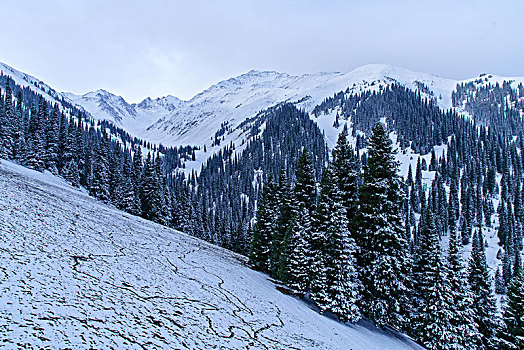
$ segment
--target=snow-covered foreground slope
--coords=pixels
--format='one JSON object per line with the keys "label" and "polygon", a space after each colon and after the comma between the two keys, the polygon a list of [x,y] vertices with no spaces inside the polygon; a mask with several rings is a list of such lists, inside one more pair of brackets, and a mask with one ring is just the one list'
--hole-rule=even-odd
{"label": "snow-covered foreground slope", "polygon": [[127,214],[98,202],[49,174],[41,174],[1,160],[0,174],[0,344],[8,348],[135,348],[139,349],[174,348],[207,349],[211,348],[340,349],[401,349],[418,347],[398,336],[383,333],[363,325],[347,326],[320,315],[295,298],[280,293],[265,275],[246,268],[243,257],[178,232]]}

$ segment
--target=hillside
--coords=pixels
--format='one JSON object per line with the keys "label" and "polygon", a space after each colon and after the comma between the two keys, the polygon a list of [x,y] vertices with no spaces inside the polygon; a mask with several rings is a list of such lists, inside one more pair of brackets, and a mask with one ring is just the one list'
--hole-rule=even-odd
{"label": "hillside", "polygon": [[317,314],[301,301],[279,292],[267,276],[247,268],[243,257],[186,235],[117,210],[89,197],[84,192],[69,186],[62,180],[47,173],[42,174],[2,160],[0,170],[0,252],[1,259],[0,290],[0,343],[7,348],[75,348],[79,347],[144,349],[167,348],[212,348],[363,349],[405,349],[417,347],[399,336],[385,334],[364,325],[347,326]]}

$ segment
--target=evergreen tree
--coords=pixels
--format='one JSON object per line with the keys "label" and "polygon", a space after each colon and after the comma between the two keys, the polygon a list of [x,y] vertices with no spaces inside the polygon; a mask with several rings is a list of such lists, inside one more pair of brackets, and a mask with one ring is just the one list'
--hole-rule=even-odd
{"label": "evergreen tree", "polygon": [[414,185],[412,169],[411,163],[409,163],[408,170],[406,178],[406,185],[408,188],[413,186]]}
{"label": "evergreen tree", "polygon": [[498,267],[495,276],[495,293],[500,294],[506,294],[506,283],[501,272],[501,269],[499,268]]}
{"label": "evergreen tree", "polygon": [[311,215],[314,206],[316,197],[315,174],[313,166],[308,152],[304,149],[298,161],[295,174],[296,178],[294,192],[294,196],[297,203],[302,203]]}
{"label": "evergreen tree", "polygon": [[[131,176],[131,180],[133,184],[133,187],[135,191],[135,195],[140,201],[140,185],[142,178],[143,165],[142,162],[142,151],[140,145],[134,145],[134,151],[132,163]],[[187,231],[182,231],[185,232]]]}
{"label": "evergreen tree", "polygon": [[68,124],[67,128],[66,139],[64,143],[63,156],[63,161],[67,166],[72,159],[78,159],[78,154],[76,138],[76,126],[74,121],[72,117],[71,117]]}
{"label": "evergreen tree", "polygon": [[269,268],[271,251],[271,241],[273,233],[275,229],[274,225],[275,209],[273,205],[272,197],[275,195],[275,190],[271,179],[268,179],[264,185],[258,206],[251,244],[250,257],[250,264],[259,271],[268,272]]}
{"label": "evergreen tree", "polygon": [[109,142],[107,133],[103,129],[102,136],[96,148],[95,153],[92,182],[90,188],[90,194],[95,197],[103,201],[109,201],[110,197],[109,188]]}
{"label": "evergreen tree", "polygon": [[357,160],[348,142],[346,128],[339,134],[337,142],[333,150],[333,160],[331,164],[334,180],[339,192],[341,203],[344,207],[346,212],[349,229],[354,220],[358,205],[358,182],[360,171]]}
{"label": "evergreen tree", "polygon": [[79,187],[80,185],[80,177],[78,168],[77,163],[75,159],[71,159],[67,164],[63,172],[63,176],[72,186]]}
{"label": "evergreen tree", "polygon": [[17,95],[17,99],[16,108],[14,113],[14,117],[12,125],[13,139],[13,159],[19,162],[23,160],[24,156],[25,146],[25,139],[24,135],[25,131],[23,116],[22,99],[22,94],[20,89]]}
{"label": "evergreen tree", "polygon": [[411,197],[411,202],[413,209],[416,213],[421,213],[421,201],[423,197],[424,199],[425,194],[423,190],[422,181],[422,172],[420,158],[418,158],[417,161],[415,177],[414,186],[412,190]]}
{"label": "evergreen tree", "polygon": [[172,214],[173,226],[176,229],[189,234],[193,234],[194,229],[193,226],[193,222],[191,219],[192,206],[190,189],[186,186],[182,186],[177,196],[172,200],[173,204]]}
{"label": "evergreen tree", "polygon": [[43,155],[44,157],[43,138],[42,131],[40,126],[38,113],[37,113],[35,108],[31,107],[30,119],[28,131],[29,130],[26,140],[24,154],[23,164],[33,168],[38,171],[44,171],[44,162]]}
{"label": "evergreen tree", "polygon": [[505,252],[502,261],[503,259],[503,266],[502,277],[504,285],[504,287],[509,284],[512,278],[513,274],[512,263],[512,259],[509,253],[510,252]]}
{"label": "evergreen tree", "polygon": [[456,228],[452,226],[449,236],[448,259],[447,261],[448,281],[451,294],[450,304],[451,308],[451,321],[453,335],[449,344],[456,349],[463,349],[465,350],[475,348],[475,344],[477,344],[480,338],[474,319],[474,314],[472,308],[473,299],[471,294],[464,282],[466,281],[466,273],[462,258],[461,246],[457,234]]}
{"label": "evergreen tree", "polygon": [[140,185],[140,198],[142,213],[141,212],[142,217],[152,221],[160,223],[161,221],[161,195],[159,192],[158,178],[155,169],[154,160],[149,152],[144,165]]}
{"label": "evergreen tree", "polygon": [[312,281],[311,288],[311,299],[315,301],[322,311],[326,310],[327,306],[330,301],[326,291],[327,279],[328,248],[331,243],[327,233],[331,231],[331,218],[334,208],[334,200],[333,196],[336,191],[334,180],[333,167],[326,167],[322,173],[320,194],[313,219],[312,227],[311,246],[312,256],[311,265],[312,263],[311,274]]}
{"label": "evergreen tree", "polygon": [[409,309],[408,286],[409,265],[408,246],[404,236],[404,225],[402,211],[404,197],[401,181],[397,174],[398,164],[394,159],[392,145],[383,125],[379,123],[374,128],[368,144],[369,145],[367,164],[364,169],[364,182],[360,192],[360,208],[358,216],[358,225],[360,229],[356,237],[359,250],[357,261],[363,286],[363,295],[362,304],[364,313],[376,324],[380,326],[387,325],[399,329],[405,325],[405,318]]}
{"label": "evergreen tree", "polygon": [[0,115],[0,158],[11,158],[13,154],[14,145],[13,144],[13,126],[14,114],[12,98],[12,93],[10,85],[10,79],[8,76],[6,80],[5,90],[4,111],[3,115]]}
{"label": "evergreen tree", "polygon": [[440,257],[439,233],[435,223],[434,215],[431,211],[425,210],[424,224],[419,232],[417,245],[415,253],[413,272],[414,293],[415,297],[412,320],[413,324],[412,331],[417,339],[429,349],[455,349],[453,327],[451,323],[452,313],[451,309],[452,293],[447,280],[446,269]]}
{"label": "evergreen tree", "polygon": [[271,275],[284,281],[285,279],[285,263],[287,251],[287,242],[289,239],[286,235],[292,222],[292,200],[290,186],[284,169],[281,169],[279,176],[278,188],[276,190],[276,202],[275,206],[277,211],[275,214],[276,218],[275,226],[272,232],[271,243],[271,249],[270,262],[269,266]]}
{"label": "evergreen tree", "polygon": [[122,178],[121,182],[117,185],[117,192],[118,204],[119,208],[131,214],[136,215],[140,215],[140,206],[133,185],[131,167],[131,160],[129,155],[125,153],[124,158],[122,173]]}
{"label": "evergreen tree", "polygon": [[[157,180],[158,192],[160,203],[160,210],[159,217],[157,222],[163,225],[167,225],[172,221],[170,208],[171,206],[171,198],[165,177],[161,170],[162,164],[162,159],[158,154],[155,163],[155,173]],[[197,220],[202,216],[197,213]],[[198,226],[201,227],[201,225]]]}
{"label": "evergreen tree", "polygon": [[76,126],[75,134],[75,138],[74,142],[77,147],[73,149],[74,153],[73,154],[76,159],[80,175],[80,181],[81,185],[88,186],[87,177],[89,170],[86,163],[86,149],[85,138],[86,134],[80,114],[78,116],[78,123]]}
{"label": "evergreen tree", "polygon": [[58,136],[59,130],[59,114],[58,105],[55,105],[47,121],[45,133],[46,138],[45,157],[46,168],[53,174],[58,174],[59,150],[59,140]]}
{"label": "evergreen tree", "polygon": [[300,293],[305,293],[309,290],[311,273],[311,237],[312,225],[309,211],[305,203],[300,201],[294,217],[294,222],[291,229],[288,247],[289,254],[287,260],[287,278],[288,284],[291,288]]}
{"label": "evergreen tree", "polygon": [[312,277],[310,298],[315,301],[322,311],[328,311],[333,313],[343,320],[355,322],[361,317],[359,308],[357,304],[360,298],[360,292],[361,286],[357,274],[354,261],[355,247],[354,241],[349,237],[346,210],[343,204],[342,191],[336,186],[335,165],[331,164],[322,174],[322,187],[315,217],[311,248],[312,252]]}
{"label": "evergreen tree", "polygon": [[507,303],[504,310],[503,319],[503,325],[501,328],[499,335],[500,340],[499,347],[501,349],[512,349],[510,350],[524,349],[524,279],[519,271],[512,280],[507,291]]}
{"label": "evergreen tree", "polygon": [[486,348],[492,348],[495,344],[495,337],[497,328],[496,307],[495,300],[491,288],[491,279],[489,275],[484,248],[483,238],[480,230],[476,230],[473,242],[471,255],[468,268],[468,280],[470,289],[472,293],[473,301],[472,306],[474,314],[474,319],[481,337],[481,342],[476,345]]}

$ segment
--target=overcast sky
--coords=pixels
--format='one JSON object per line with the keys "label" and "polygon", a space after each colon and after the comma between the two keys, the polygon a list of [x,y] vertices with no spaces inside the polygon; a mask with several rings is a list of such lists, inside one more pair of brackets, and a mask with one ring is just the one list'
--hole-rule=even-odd
{"label": "overcast sky", "polygon": [[217,82],[253,69],[279,71],[296,74],[330,71],[346,72],[360,65],[371,63],[385,63],[451,78],[470,78],[484,71],[509,76],[524,76],[524,1],[378,1],[282,1],[263,0],[257,1],[104,1],[56,0],[38,1],[0,0],[0,60],[45,81],[58,90],[80,93],[102,88],[123,96],[131,103],[149,96],[156,97],[170,94],[186,99]]}

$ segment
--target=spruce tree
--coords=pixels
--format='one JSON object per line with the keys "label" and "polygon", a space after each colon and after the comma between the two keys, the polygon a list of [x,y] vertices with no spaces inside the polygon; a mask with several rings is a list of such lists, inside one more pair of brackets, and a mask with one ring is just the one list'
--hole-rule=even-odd
{"label": "spruce tree", "polygon": [[287,277],[288,285],[297,292],[304,294],[309,290],[311,273],[311,242],[312,226],[311,217],[308,208],[304,202],[299,202],[298,207],[294,215],[294,221],[291,228],[288,245],[287,270]]}
{"label": "spruce tree", "polygon": [[340,194],[341,203],[344,207],[346,212],[348,227],[350,230],[355,218],[358,205],[358,181],[360,173],[360,169],[356,158],[348,142],[346,128],[339,134],[337,142],[332,152],[333,160],[331,164],[334,180]]}
{"label": "spruce tree", "polygon": [[413,326],[411,330],[417,340],[429,349],[455,349],[453,329],[451,322],[452,315],[451,308],[452,294],[448,283],[446,269],[440,257],[439,233],[435,223],[434,215],[429,209],[424,212],[424,224],[419,232],[414,261],[413,272],[414,295],[412,321]]}
{"label": "spruce tree", "polygon": [[468,280],[473,300],[472,307],[474,315],[474,319],[481,337],[480,341],[477,345],[486,348],[492,348],[495,344],[495,336],[498,325],[496,315],[496,305],[491,286],[491,279],[489,275],[484,248],[484,242],[482,236],[481,230],[476,230],[473,240],[472,249],[468,269]]}
{"label": "spruce tree", "polygon": [[155,169],[154,160],[151,155],[149,152],[144,165],[140,185],[140,199],[142,212],[141,216],[149,220],[159,223],[161,222],[161,195],[159,192],[158,178]]}
{"label": "spruce tree", "polygon": [[94,160],[92,182],[90,188],[90,194],[96,198],[105,201],[109,201],[110,197],[109,188],[109,142],[107,133],[103,129],[102,136],[96,147]]}
{"label": "spruce tree", "polygon": [[504,279],[503,275],[500,268],[497,268],[497,270],[495,276],[495,293],[500,294],[506,294],[506,283]]}
{"label": "spruce tree", "polygon": [[[156,176],[158,180],[157,184],[160,202],[160,219],[157,221],[163,225],[167,225],[172,221],[171,212],[171,198],[165,177],[161,170],[162,166],[162,158],[158,155],[155,162],[155,170]],[[197,213],[197,220],[201,219],[201,214]]]}
{"label": "spruce tree", "polygon": [[59,130],[59,114],[58,105],[55,105],[47,120],[47,123],[45,133],[46,140],[45,153],[45,159],[46,167],[50,172],[54,174],[58,174],[59,152],[59,140],[58,136]]}
{"label": "spruce tree", "polygon": [[63,161],[67,166],[72,159],[78,159],[78,153],[76,139],[76,126],[74,121],[72,117],[71,117],[68,124],[67,128],[66,139],[64,143],[63,156]]}
{"label": "spruce tree", "polygon": [[343,320],[352,322],[356,322],[362,317],[358,305],[360,300],[361,284],[357,273],[355,259],[356,247],[354,241],[350,236],[347,226],[345,209],[340,202],[335,201],[333,211],[330,217],[330,223],[327,234],[328,243],[326,248],[326,287],[328,299],[328,310],[339,316]]}
{"label": "spruce tree", "polygon": [[421,213],[421,197],[423,198],[425,196],[422,185],[422,174],[420,158],[418,158],[417,161],[415,176],[415,179],[411,195],[411,199],[413,210],[417,213]]}
{"label": "spruce tree", "polygon": [[275,194],[275,188],[270,177],[265,183],[263,187],[261,196],[258,205],[256,216],[256,220],[253,231],[250,254],[250,264],[259,271],[268,272],[269,268],[271,251],[271,240],[275,228],[274,224],[275,210],[272,198]]}
{"label": "spruce tree", "polygon": [[13,159],[19,162],[23,160],[24,156],[25,146],[25,139],[24,135],[25,131],[24,125],[22,103],[22,94],[20,89],[17,95],[17,100],[16,107],[14,113],[14,117],[12,125],[13,139]]}
{"label": "spruce tree", "polygon": [[357,304],[360,298],[361,285],[356,272],[354,257],[356,247],[349,235],[347,220],[346,209],[343,204],[343,197],[341,192],[334,182],[336,178],[333,164],[324,170],[322,177],[322,187],[315,217],[312,241],[312,267],[311,298],[315,301],[322,311],[328,311],[337,315],[341,320],[356,322],[361,316],[360,311]]}
{"label": "spruce tree", "polygon": [[312,213],[316,197],[315,174],[313,166],[308,151],[304,149],[299,158],[296,169],[296,174],[295,172],[296,179],[294,191],[294,196],[297,203],[302,203],[311,215]]}
{"label": "spruce tree", "polygon": [[280,170],[278,186],[276,190],[275,201],[276,199],[275,207],[277,211],[275,214],[276,218],[275,226],[272,232],[271,243],[271,251],[269,268],[272,276],[284,281],[285,279],[285,263],[287,251],[287,245],[288,238],[286,234],[289,230],[292,220],[292,200],[293,200],[289,183],[284,169]]}
{"label": "spruce tree", "polygon": [[450,321],[452,326],[453,336],[450,343],[456,349],[463,349],[465,350],[474,348],[480,339],[480,335],[474,321],[474,314],[472,308],[473,299],[471,293],[464,282],[466,281],[466,272],[462,257],[461,245],[458,238],[456,227],[450,228],[447,265],[448,275],[448,281],[451,293],[450,305],[451,307],[451,317]]}
{"label": "spruce tree", "polygon": [[135,192],[135,196],[140,200],[140,186],[143,168],[142,159],[142,151],[140,145],[134,145],[134,152],[132,161],[131,178]]}
{"label": "spruce tree", "polygon": [[119,208],[131,214],[136,215],[140,215],[140,206],[134,190],[133,185],[131,167],[131,162],[130,155],[126,152],[124,155],[122,170],[122,180],[117,186],[116,192],[117,192],[116,196],[118,200],[117,204]]}
{"label": "spruce tree", "polygon": [[311,246],[312,253],[311,268],[311,283],[310,298],[315,302],[322,312],[328,309],[328,306],[331,300],[327,290],[327,280],[328,248],[331,243],[328,234],[331,228],[331,217],[333,213],[334,205],[333,194],[335,190],[333,167],[326,167],[322,173],[320,194],[317,205],[315,214],[313,218]]}
{"label": "spruce tree", "polygon": [[367,164],[364,168],[364,182],[360,192],[360,208],[358,216],[358,223],[359,231],[356,236],[359,249],[357,260],[359,271],[363,285],[363,295],[362,304],[364,313],[376,324],[380,326],[389,326],[399,329],[405,325],[405,318],[409,310],[408,285],[409,266],[408,245],[404,237],[404,226],[402,210],[404,198],[401,180],[397,173],[398,165],[394,158],[391,142],[383,125],[379,123],[373,129],[373,133],[369,139]]}
{"label": "spruce tree", "polygon": [[79,187],[80,183],[80,177],[78,168],[77,163],[75,159],[71,159],[66,165],[63,171],[63,176],[72,186]]}
{"label": "spruce tree", "polygon": [[499,348],[511,350],[524,349],[524,279],[520,270],[513,278],[507,289],[507,302],[504,309],[503,318],[503,324],[500,331],[499,336],[500,339]]}
{"label": "spruce tree", "polygon": [[[28,135],[26,141],[26,146],[24,164],[38,171],[44,171],[44,146],[45,142],[42,123],[40,118],[43,113],[36,110],[36,108],[32,105],[30,113],[30,118],[28,130]],[[41,101],[39,107],[43,110],[43,105]]]}
{"label": "spruce tree", "polygon": [[13,141],[13,122],[15,113],[14,112],[12,98],[12,93],[10,85],[10,78],[7,76],[5,90],[4,111],[3,116],[0,116],[0,158],[12,158],[14,146]]}

